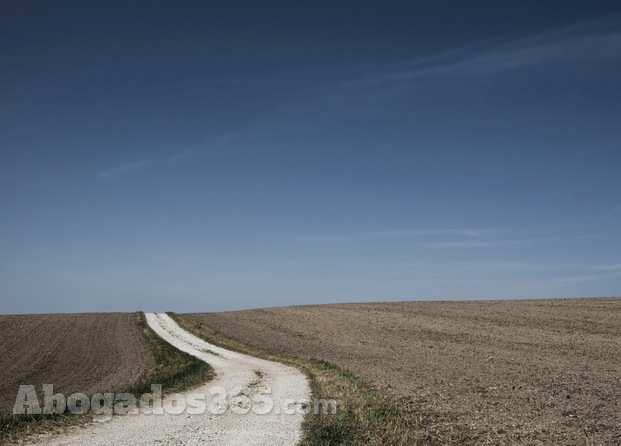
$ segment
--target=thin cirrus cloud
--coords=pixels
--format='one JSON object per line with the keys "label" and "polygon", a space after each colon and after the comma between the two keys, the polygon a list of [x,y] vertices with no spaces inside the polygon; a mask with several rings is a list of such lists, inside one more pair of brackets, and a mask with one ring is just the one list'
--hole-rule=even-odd
{"label": "thin cirrus cloud", "polygon": [[469,237],[482,237],[496,233],[510,231],[510,229],[491,229],[483,228],[479,229],[473,228],[456,228],[452,229],[426,229],[404,230],[393,230],[351,233],[352,234],[326,235],[311,235],[307,234],[290,237],[285,237],[288,238],[303,241],[332,242],[340,242],[359,241],[379,239],[409,238],[423,236],[440,236],[445,235]]}
{"label": "thin cirrus cloud", "polygon": [[146,158],[127,163],[117,165],[103,170],[99,172],[99,176],[105,180],[112,180],[116,178],[127,176],[144,170],[186,161],[194,159],[202,156],[207,152],[192,148],[177,151],[163,156]]}
{"label": "thin cirrus cloud", "polygon": [[[336,243],[353,242],[363,242],[368,241],[410,238],[414,239],[418,238],[423,245],[429,248],[440,249],[461,249],[519,245],[542,243],[561,242],[571,240],[590,239],[600,237],[593,235],[576,235],[553,237],[519,238],[498,238],[499,235],[508,234],[515,234],[537,230],[533,228],[524,228],[520,229],[510,228],[455,228],[453,229],[426,229],[404,230],[392,230],[332,235],[312,235],[308,234],[284,237],[290,239],[306,242],[332,242]],[[458,240],[444,240],[429,242],[423,239],[430,237],[463,237]]]}
{"label": "thin cirrus cloud", "polygon": [[597,265],[592,268],[599,270],[606,271],[620,271],[621,273],[621,263],[616,263],[614,264]]}
{"label": "thin cirrus cloud", "polygon": [[154,156],[138,159],[131,162],[119,164],[109,168],[100,171],[99,176],[106,180],[112,180],[116,178],[130,175],[143,170],[184,162],[201,158],[217,152],[225,148],[235,137],[239,136],[242,132],[236,132],[208,138],[199,145],[194,145],[190,147],[166,153],[159,156]]}
{"label": "thin cirrus cloud", "polygon": [[597,237],[593,235],[579,235],[577,236],[549,237],[522,239],[508,239],[486,240],[462,240],[435,242],[426,244],[427,247],[441,249],[490,247],[501,246],[519,245],[552,242],[561,242],[570,240],[589,239]]}
{"label": "thin cirrus cloud", "polygon": [[621,56],[621,15],[613,15],[608,17],[558,29],[553,31],[502,42],[489,40],[446,51],[430,56],[403,63],[353,65],[348,67],[319,67],[302,69],[265,76],[220,79],[216,78],[202,78],[189,81],[175,81],[173,85],[196,89],[205,84],[241,85],[246,86],[263,86],[268,85],[281,86],[308,85],[314,93],[325,88],[334,93],[344,90],[405,86],[414,81],[425,78],[439,78],[445,76],[476,76],[489,75],[544,63],[548,63],[552,60],[573,62],[597,58],[606,59]]}
{"label": "thin cirrus cloud", "polygon": [[104,170],[100,172],[100,176],[104,179],[108,180],[134,172],[138,171],[150,165],[158,162],[158,160],[148,160],[146,159],[133,162],[121,164]]}
{"label": "thin cirrus cloud", "polygon": [[400,84],[404,84],[417,79],[429,77],[476,75],[492,74],[555,60],[564,60],[574,62],[585,59],[618,57],[621,53],[621,15],[615,15],[607,18],[589,22],[499,44],[493,44],[486,42],[437,54],[433,56],[417,60],[399,69],[350,80],[340,84],[346,87],[364,87]]}
{"label": "thin cirrus cloud", "polygon": [[465,240],[459,240],[457,241],[446,241],[442,242],[430,243],[426,244],[427,247],[434,248],[444,249],[445,248],[475,248],[482,247],[493,246],[501,244],[507,244],[507,241],[487,241]]}
{"label": "thin cirrus cloud", "polygon": [[621,273],[621,263],[599,264],[549,263],[544,263],[521,261],[496,260],[496,261],[440,262],[400,262],[393,265],[395,266],[409,268],[430,268],[435,269],[440,267],[444,270],[458,271],[461,270],[478,270],[483,269],[488,270],[492,269],[513,270],[562,271],[573,271],[577,270],[588,271],[594,271],[614,274]]}
{"label": "thin cirrus cloud", "polygon": [[603,212],[601,216],[599,217],[602,218],[609,219],[617,217],[621,217],[621,205],[620,205],[610,208]]}

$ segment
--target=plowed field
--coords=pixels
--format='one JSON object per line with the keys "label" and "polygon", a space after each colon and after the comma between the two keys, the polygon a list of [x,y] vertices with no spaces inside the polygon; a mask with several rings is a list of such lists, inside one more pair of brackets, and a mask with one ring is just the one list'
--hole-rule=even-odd
{"label": "plowed field", "polygon": [[193,314],[189,316],[229,336],[261,348],[293,355],[326,359],[352,371],[394,402],[408,415],[412,429],[421,439],[433,439],[439,444],[617,445],[621,440],[621,298],[511,301],[441,302],[420,302],[302,306],[234,312]]}
{"label": "plowed field", "polygon": [[7,315],[0,315],[0,410],[11,410],[20,384],[35,385],[42,403],[41,384],[53,384],[55,393],[61,392],[67,396],[75,392],[94,393],[98,391],[112,391],[121,389],[135,382],[155,364],[151,352],[136,324],[136,313],[91,313],[83,314]]}

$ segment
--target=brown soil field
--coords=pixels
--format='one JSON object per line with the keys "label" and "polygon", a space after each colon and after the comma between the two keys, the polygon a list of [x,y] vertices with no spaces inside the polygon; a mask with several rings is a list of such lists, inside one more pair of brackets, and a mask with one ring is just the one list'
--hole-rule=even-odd
{"label": "brown soil field", "polygon": [[7,315],[0,315],[0,410],[12,410],[20,384],[35,385],[41,404],[44,398],[40,387],[44,384],[53,384],[55,393],[62,393],[66,396],[76,392],[91,394],[100,391],[116,391],[133,384],[155,364],[153,356],[136,323],[136,313],[90,313],[83,314]]}
{"label": "brown soil field", "polygon": [[516,445],[621,445],[621,298],[616,298],[510,301],[422,302],[323,305],[276,308],[234,312],[193,314],[189,316],[228,336],[260,348],[283,354],[325,359],[348,369],[394,402],[407,414],[412,430],[418,438],[439,444]]}

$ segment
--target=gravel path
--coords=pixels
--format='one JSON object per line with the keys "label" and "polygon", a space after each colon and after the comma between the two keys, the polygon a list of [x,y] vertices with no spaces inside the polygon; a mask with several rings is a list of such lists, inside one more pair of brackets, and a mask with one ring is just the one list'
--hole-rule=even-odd
{"label": "gravel path", "polygon": [[216,378],[205,385],[182,394],[178,397],[170,396],[163,399],[163,414],[144,414],[141,407],[136,415],[117,415],[107,422],[98,422],[60,436],[42,439],[46,444],[55,445],[184,445],[212,444],[217,445],[296,445],[301,437],[301,425],[310,397],[310,388],[307,378],[295,368],[230,351],[210,344],[181,329],[171,318],[164,314],[146,314],[147,322],[156,333],[172,345],[209,363],[216,370]]}

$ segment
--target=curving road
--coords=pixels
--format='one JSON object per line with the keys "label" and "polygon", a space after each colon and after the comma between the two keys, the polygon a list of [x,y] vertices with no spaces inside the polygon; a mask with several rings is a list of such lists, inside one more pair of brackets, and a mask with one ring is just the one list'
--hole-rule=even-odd
{"label": "curving road", "polygon": [[276,445],[281,446],[297,444],[301,437],[301,425],[310,397],[310,388],[306,376],[295,368],[230,351],[210,344],[183,330],[167,314],[146,314],[148,325],[162,338],[179,349],[209,363],[216,370],[216,379],[191,391],[165,397],[159,414],[147,414],[138,403],[137,414],[116,415],[106,422],[97,422],[56,437],[44,437],[39,440],[51,445],[180,445]]}

